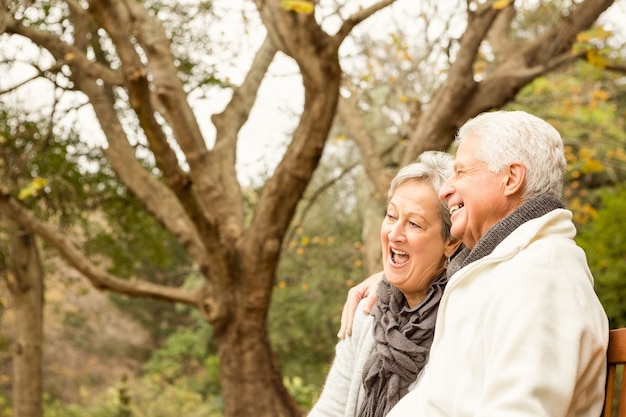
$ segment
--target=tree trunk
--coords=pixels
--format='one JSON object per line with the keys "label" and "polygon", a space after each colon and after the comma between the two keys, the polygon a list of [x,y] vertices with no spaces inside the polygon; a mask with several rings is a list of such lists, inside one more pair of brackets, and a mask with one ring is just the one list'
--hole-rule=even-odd
{"label": "tree trunk", "polygon": [[43,416],[42,399],[42,359],[43,337],[43,270],[33,235],[11,224],[10,249],[11,253],[7,276],[8,287],[15,307],[17,333],[13,351],[13,417],[39,417]]}
{"label": "tree trunk", "polygon": [[381,250],[380,229],[385,211],[386,195],[381,195],[377,190],[367,175],[362,175],[360,186],[356,191],[358,200],[360,201],[359,208],[363,220],[362,233],[361,233],[364,244],[363,254],[364,268],[366,275],[370,275],[381,271],[382,267],[381,260]]}
{"label": "tree trunk", "polygon": [[222,389],[222,394],[226,415],[233,417],[255,416],[260,417],[296,417],[304,415],[304,410],[300,409],[283,385],[281,374],[277,361],[271,349],[264,318],[255,317],[255,312],[246,308],[239,311],[244,317],[234,316],[229,326],[218,335],[218,340]]}

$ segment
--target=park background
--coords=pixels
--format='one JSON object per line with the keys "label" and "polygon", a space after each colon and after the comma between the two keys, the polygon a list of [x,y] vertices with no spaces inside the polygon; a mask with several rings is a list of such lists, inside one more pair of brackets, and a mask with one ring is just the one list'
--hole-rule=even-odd
{"label": "park background", "polygon": [[578,243],[586,250],[598,293],[614,328],[626,325],[626,129],[625,0],[447,1],[222,0],[206,1],[36,1],[0,3],[0,263],[0,417],[121,416],[301,416],[315,402],[332,358],[341,311],[349,287],[380,268],[379,229],[388,183],[398,169],[427,149],[453,150],[454,131],[470,117],[494,109],[522,109],[548,120],[563,134],[568,162],[565,200],[575,217]]}

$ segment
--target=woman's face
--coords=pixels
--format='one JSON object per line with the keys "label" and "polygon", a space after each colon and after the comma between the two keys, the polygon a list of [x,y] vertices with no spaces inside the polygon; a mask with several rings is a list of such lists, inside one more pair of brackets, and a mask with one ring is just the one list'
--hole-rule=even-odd
{"label": "woman's face", "polygon": [[443,271],[445,258],[453,254],[458,245],[443,241],[441,228],[442,224],[439,214],[439,201],[437,193],[427,180],[410,180],[398,186],[390,199],[385,217],[381,226],[381,239],[384,273],[389,282],[402,291],[411,307],[417,306],[426,294],[430,282]]}

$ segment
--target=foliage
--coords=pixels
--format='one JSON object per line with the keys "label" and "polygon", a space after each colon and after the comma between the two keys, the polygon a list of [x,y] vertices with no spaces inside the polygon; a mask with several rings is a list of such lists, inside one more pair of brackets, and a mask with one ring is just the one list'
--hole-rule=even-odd
{"label": "foliage", "polygon": [[[54,131],[47,120],[41,116],[34,116],[24,109],[5,107],[0,110],[0,173],[4,185],[25,204],[44,218],[56,217],[63,226],[84,218],[84,214],[98,204],[97,198],[106,198],[107,194],[103,188],[108,186],[110,178],[101,152],[85,145],[76,130],[57,127]],[[103,194],[90,195],[90,190],[101,190]],[[63,204],[69,200],[77,201],[74,205]]]}
{"label": "foliage", "polygon": [[[270,338],[284,374],[298,392],[302,392],[298,378],[302,378],[302,385],[307,391],[310,385],[316,387],[315,393],[322,384],[332,357],[340,324],[341,309],[348,289],[365,276],[362,266],[362,245],[360,233],[360,217],[352,193],[357,186],[355,173],[349,172],[351,154],[342,145],[330,147],[299,209],[298,221],[293,225],[284,246],[273,293],[269,321]],[[308,402],[307,398],[298,400],[305,406]]]}
{"label": "foliage", "polygon": [[624,232],[626,228],[626,187],[622,183],[619,187],[603,189],[600,193],[601,203],[594,216],[594,221],[590,222],[580,229],[577,241],[587,254],[590,268],[595,278],[595,285],[601,301],[604,306],[610,321],[611,328],[626,326],[626,279],[626,236]]}
{"label": "foliage", "polygon": [[8,398],[1,394],[0,395],[0,417],[12,417],[13,415],[12,410],[10,406],[10,402]]}
{"label": "foliage", "polygon": [[576,240],[586,252],[595,281],[596,290],[611,322],[612,327],[626,326],[626,288],[623,278],[625,272],[624,253],[626,253],[624,214],[625,210],[626,156],[626,93],[622,75],[600,70],[597,66],[584,62],[579,62],[571,68],[537,79],[519,94],[517,100],[508,107],[512,109],[524,109],[547,119],[560,131],[564,139],[567,162],[566,184],[564,194],[567,205],[574,213],[574,220],[580,230]]}
{"label": "foliage", "polygon": [[46,396],[44,417],[82,417],[87,415],[91,417],[169,417],[174,415],[189,417],[215,417],[222,416],[220,399],[211,396],[206,397],[190,389],[186,378],[181,378],[174,381],[167,381],[156,375],[152,375],[136,380],[131,379],[122,381],[108,390],[100,397],[95,398],[86,406],[74,404],[65,405],[53,398]]}
{"label": "foliage", "polygon": [[[147,377],[156,376],[170,382],[185,378],[187,385],[195,392],[205,395],[213,395],[218,396],[220,391],[219,372],[219,366],[213,341],[213,333],[209,325],[203,319],[197,310],[191,311],[179,311],[179,313],[188,315],[192,319],[190,324],[169,334],[159,349],[155,350],[143,367],[143,374]],[[189,310],[189,308],[182,307],[178,309]]]}
{"label": "foliage", "polygon": [[303,378],[297,377],[290,378],[288,377],[284,377],[283,382],[288,391],[298,404],[306,409],[310,409],[315,403],[318,397],[318,388],[311,384],[306,384]]}
{"label": "foliage", "polygon": [[566,182],[564,196],[569,207],[575,212],[575,222],[580,226],[594,219],[595,205],[599,200],[593,190],[626,182],[626,120],[625,116],[626,102],[622,98],[626,92],[620,76],[603,71],[585,62],[580,62],[568,69],[537,79],[519,94],[515,102],[507,107],[511,109],[524,109],[548,120],[558,129],[564,139],[567,162]]}

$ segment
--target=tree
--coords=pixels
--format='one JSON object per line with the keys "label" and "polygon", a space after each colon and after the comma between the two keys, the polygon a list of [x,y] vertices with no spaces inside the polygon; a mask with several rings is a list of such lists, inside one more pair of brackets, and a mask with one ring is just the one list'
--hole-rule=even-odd
{"label": "tree", "polygon": [[43,289],[44,275],[43,268],[34,236],[9,222],[6,228],[10,234],[9,265],[7,265],[7,285],[20,318],[17,331],[17,340],[14,345],[13,362],[14,387],[13,394],[14,415],[18,417],[41,417],[43,413],[42,403],[43,383],[42,377],[43,345]]}
{"label": "tree", "polygon": [[[341,74],[337,50],[353,26],[393,1],[382,1],[351,16],[334,36],[326,35],[311,14],[282,9],[279,2],[258,2],[257,6],[271,38],[263,43],[244,82],[236,90],[227,108],[212,118],[217,130],[215,147],[209,150],[191,108],[162,24],[147,8],[135,2],[91,1],[87,9],[74,2],[56,4],[63,13],[59,20],[72,24],[72,42],[63,41],[62,27],[48,7],[18,6],[3,18],[7,33],[26,37],[49,52],[55,62],[43,73],[54,73],[59,79],[63,68],[70,70],[65,86],[78,89],[88,98],[107,138],[105,154],[114,170],[127,187],[165,227],[179,239],[206,279],[206,285],[193,291],[136,280],[131,281],[110,275],[80,253],[77,244],[28,212],[11,195],[11,190],[3,190],[2,209],[5,214],[58,249],[61,255],[85,275],[97,287],[132,296],[146,296],[198,306],[213,326],[218,343],[226,415],[299,415],[300,411],[285,390],[270,346],[265,324],[282,240],[298,202],[318,163],[334,116]],[[237,133],[246,120],[264,73],[278,48],[293,57],[300,66],[305,93],[305,104],[299,125],[281,163],[265,185],[250,225],[245,225],[241,191],[234,167]],[[123,102],[133,113],[153,156],[160,175],[155,176],[138,161],[124,128],[119,107]],[[175,140],[184,157],[182,162],[168,140]],[[35,10],[44,10],[41,22]]]}
{"label": "tree", "polygon": [[[319,163],[335,115],[343,72],[340,65],[339,47],[356,26],[395,0],[383,0],[349,14],[339,14],[341,21],[335,34],[328,34],[314,12],[318,5],[307,1],[255,0],[255,4],[268,36],[256,53],[244,81],[233,89],[227,108],[212,117],[216,143],[210,148],[188,101],[188,89],[194,88],[187,68],[191,55],[182,54],[170,40],[181,34],[177,29],[166,30],[162,20],[178,13],[206,14],[209,4],[184,6],[128,1],[93,0],[83,4],[70,0],[62,2],[34,2],[1,8],[6,36],[27,38],[48,54],[33,64],[38,76],[52,79],[59,90],[74,91],[92,107],[107,142],[102,150],[120,181],[157,221],[177,238],[206,280],[201,287],[193,290],[115,275],[103,269],[81,251],[79,237],[58,233],[54,225],[37,217],[15,198],[16,191],[4,187],[0,193],[0,208],[5,215],[28,232],[43,238],[98,288],[133,297],[148,297],[197,306],[214,329],[218,350],[226,416],[294,416],[302,413],[284,388],[268,336],[266,322],[276,273],[284,239],[297,207]],[[524,39],[513,39],[516,7],[511,1],[467,2],[467,26],[461,38],[450,42],[450,66],[444,70],[446,76],[431,96],[413,103],[411,127],[398,165],[404,165],[426,149],[447,149],[459,125],[477,113],[504,105],[532,80],[583,56],[570,54],[577,34],[589,28],[614,0],[590,0],[564,7],[565,11],[544,33]],[[235,165],[238,134],[256,101],[256,93],[273,58],[279,52],[294,60],[302,77],[304,103],[298,124],[278,166],[267,180],[252,213],[246,213],[242,188],[237,180]],[[363,158],[366,172],[384,196],[389,172],[373,158]],[[485,70],[477,74],[475,67],[484,46],[489,46],[493,56]],[[216,81],[208,77],[195,86]],[[148,154],[149,164],[137,157]]]}

